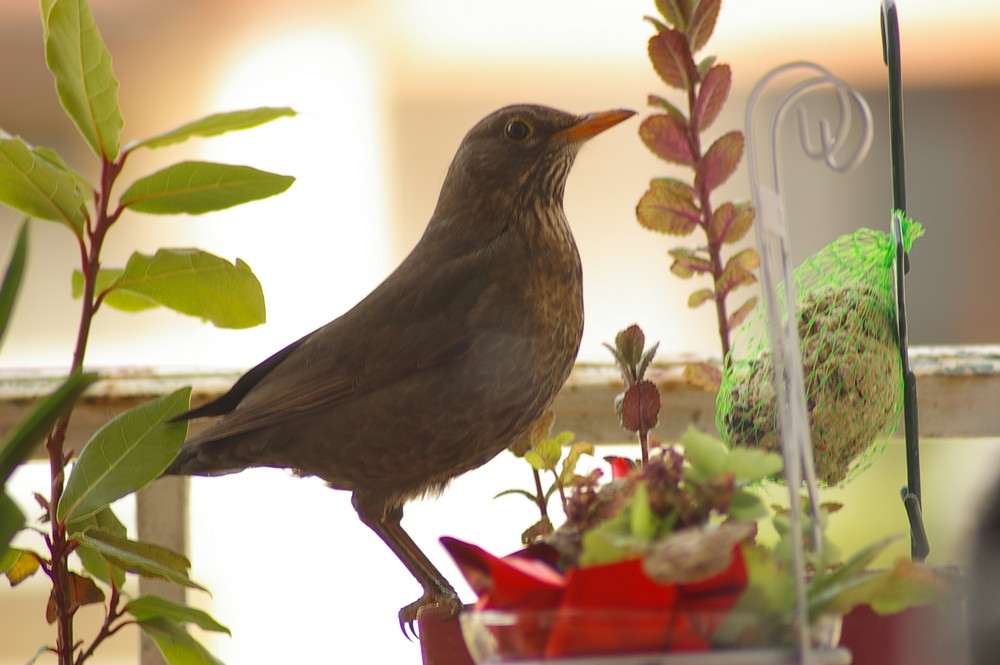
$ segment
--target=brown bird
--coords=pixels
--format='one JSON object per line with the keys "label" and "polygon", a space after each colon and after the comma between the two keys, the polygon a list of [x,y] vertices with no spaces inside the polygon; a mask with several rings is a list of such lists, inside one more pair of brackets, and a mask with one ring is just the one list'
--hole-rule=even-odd
{"label": "brown bird", "polygon": [[518,438],[546,412],[571,371],[581,341],[583,314],[580,258],[561,204],[567,176],[582,142],[635,114],[624,109],[577,116],[540,106],[516,105],[498,110],[475,125],[464,138],[447,173],[436,208],[420,241],[396,270],[352,310],[273,355],[239,379],[227,394],[177,418],[182,419],[222,416],[188,440],[167,473],[216,475],[258,466],[288,468],[303,476],[319,476],[333,488],[349,490],[360,519],[380,536],[424,588],[422,597],[398,612],[402,627],[411,626],[419,607],[440,602],[459,610],[458,594],[400,526],[404,505],[411,499],[441,491],[452,478],[486,463]]}

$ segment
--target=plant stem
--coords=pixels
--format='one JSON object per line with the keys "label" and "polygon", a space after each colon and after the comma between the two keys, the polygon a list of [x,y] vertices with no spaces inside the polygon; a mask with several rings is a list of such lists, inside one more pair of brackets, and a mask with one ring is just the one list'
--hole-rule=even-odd
{"label": "plant stem", "polygon": [[532,467],[536,490],[536,504],[540,511],[541,520],[545,521],[549,521],[549,517],[547,513],[547,502],[545,498],[545,493],[542,484],[540,472],[536,468]]}
{"label": "plant stem", "polygon": [[[58,518],[58,507],[64,488],[67,457],[64,450],[65,441],[72,410],[57,422],[46,441],[46,449],[49,457],[51,482],[49,502],[51,574],[57,621],[57,653],[59,665],[74,665],[73,655],[75,648],[73,632],[73,616],[75,612],[70,589],[68,559],[73,548],[67,537],[66,524]],[[88,341],[97,306],[95,294],[97,277],[100,267],[100,257],[107,231],[121,213],[120,208],[109,215],[108,202],[113,185],[123,166],[126,154],[115,161],[102,160],[101,189],[95,193],[95,217],[78,238],[81,257],[81,269],[84,281],[79,328],[71,362],[71,373],[82,371]],[[113,601],[106,622],[113,621],[118,590],[114,590]],[[92,649],[75,661],[79,663],[91,654]]]}
{"label": "plant stem", "polygon": [[[710,226],[713,215],[710,190],[703,181],[697,189],[702,220],[701,225],[707,236],[713,283],[713,299],[715,304],[719,337],[721,341],[723,362],[729,363],[730,339],[726,301],[726,293],[721,293],[716,289],[725,267],[721,255],[722,243],[710,233]],[[703,156],[700,145],[700,127],[696,109],[698,83],[692,83],[688,95],[689,140],[694,161],[693,165],[697,174]]]}

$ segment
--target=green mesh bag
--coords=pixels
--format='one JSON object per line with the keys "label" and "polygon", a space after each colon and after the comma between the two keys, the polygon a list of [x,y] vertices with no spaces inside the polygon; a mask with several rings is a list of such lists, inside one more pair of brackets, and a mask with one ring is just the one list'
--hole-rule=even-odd
{"label": "green mesh bag", "polygon": [[[891,234],[862,228],[855,233],[841,237],[808,259],[794,272],[798,309],[798,328],[817,477],[827,485],[837,485],[868,466],[897,427],[902,408],[903,382],[897,335],[893,279],[894,244]],[[771,355],[764,308],[759,306],[735,333],[733,347],[717,398],[717,427],[729,446],[780,451]],[[904,218],[901,226],[904,250],[924,232],[920,224]]]}

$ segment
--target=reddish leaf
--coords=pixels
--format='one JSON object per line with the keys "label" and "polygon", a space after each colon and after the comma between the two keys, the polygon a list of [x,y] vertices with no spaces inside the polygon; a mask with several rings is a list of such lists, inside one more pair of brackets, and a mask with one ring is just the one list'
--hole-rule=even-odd
{"label": "reddish leaf", "polygon": [[744,137],[740,131],[732,131],[722,136],[713,143],[698,164],[695,179],[696,187],[713,190],[730,177],[737,167],[742,156],[744,145]]}
{"label": "reddish leaf", "polygon": [[720,9],[721,0],[700,0],[695,8],[685,31],[691,46],[691,52],[695,53],[705,46],[713,32]]}
{"label": "reddish leaf", "polygon": [[721,385],[722,377],[721,370],[716,366],[705,363],[694,363],[686,366],[683,373],[683,377],[687,383],[713,393],[717,393]]}
{"label": "reddish leaf", "polygon": [[694,159],[689,138],[689,129],[686,122],[682,117],[666,114],[654,114],[644,119],[639,128],[640,137],[649,149],[658,156],[667,161],[684,165],[694,165]]}
{"label": "reddish leaf", "polygon": [[[69,577],[69,591],[71,610],[75,610],[75,607],[90,604],[102,603],[105,599],[105,595],[92,579],[70,572]],[[50,625],[57,620],[57,606],[53,590],[50,594],[46,608],[46,620]]]}
{"label": "reddish leaf", "polygon": [[621,419],[623,427],[628,431],[632,432],[647,431],[656,426],[661,405],[661,398],[659,390],[651,381],[645,380],[634,384],[627,389],[622,402]]}
{"label": "reddish leaf", "polygon": [[659,32],[651,37],[648,44],[648,52],[649,58],[656,72],[667,85],[686,91],[692,88],[699,79],[698,73],[689,48],[687,39],[682,32],[674,29]]}
{"label": "reddish leaf", "polygon": [[708,301],[712,300],[714,296],[714,290],[706,288],[694,292],[690,295],[687,303],[689,308],[696,308]]}
{"label": "reddish leaf", "polygon": [[676,248],[667,252],[675,259],[670,268],[671,272],[682,278],[689,278],[696,274],[710,273],[712,270],[712,265],[710,260],[697,255],[695,251],[681,248]]}
{"label": "reddish leaf", "polygon": [[729,95],[731,86],[731,70],[728,65],[723,64],[712,67],[705,76],[700,87],[694,114],[699,131],[703,131],[709,127],[717,117]]}
{"label": "reddish leaf", "polygon": [[744,237],[749,230],[755,217],[755,209],[747,203],[734,204],[726,201],[714,210],[708,229],[709,238],[713,241],[731,244],[737,242]]}
{"label": "reddish leaf", "polygon": [[671,179],[658,179],[651,181],[650,187],[637,204],[636,215],[641,225],[653,231],[681,236],[691,233],[701,221],[700,212],[695,202],[695,195],[689,186]]}
{"label": "reddish leaf", "polygon": [[645,345],[645,337],[643,332],[638,325],[634,324],[616,334],[615,343],[618,353],[628,366],[636,366],[639,362],[642,356]]}
{"label": "reddish leaf", "polygon": [[755,276],[747,269],[738,264],[730,264],[724,269],[723,273],[716,282],[716,291],[724,296],[733,290],[739,287],[755,283],[757,281]]}
{"label": "reddish leaf", "polygon": [[731,330],[739,326],[746,318],[756,305],[758,301],[758,296],[754,296],[749,299],[738,309],[728,317],[728,325]]}

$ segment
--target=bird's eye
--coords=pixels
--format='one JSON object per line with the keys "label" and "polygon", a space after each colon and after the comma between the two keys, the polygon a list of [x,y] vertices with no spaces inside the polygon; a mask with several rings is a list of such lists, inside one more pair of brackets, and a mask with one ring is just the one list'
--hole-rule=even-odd
{"label": "bird's eye", "polygon": [[512,120],[505,126],[505,135],[506,137],[516,141],[521,141],[528,137],[531,131],[529,126],[525,122],[518,120]]}

